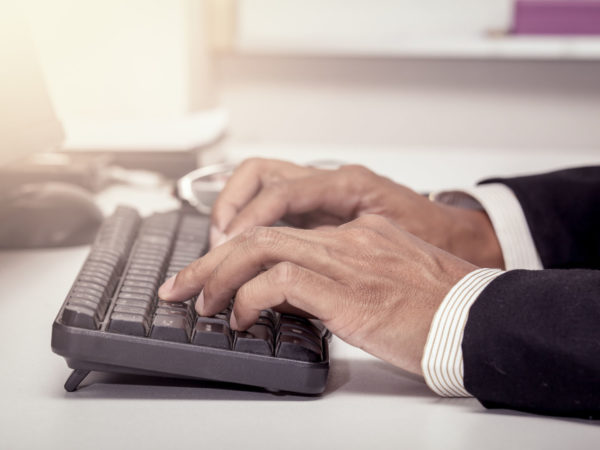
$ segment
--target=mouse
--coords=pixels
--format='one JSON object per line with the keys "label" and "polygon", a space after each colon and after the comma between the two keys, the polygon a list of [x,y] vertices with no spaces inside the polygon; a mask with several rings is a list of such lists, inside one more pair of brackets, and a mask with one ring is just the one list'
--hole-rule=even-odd
{"label": "mouse", "polygon": [[0,195],[0,248],[44,248],[74,246],[88,244],[92,242],[103,220],[103,214],[94,201],[92,193],[76,185],[58,182],[46,182],[24,184],[6,189]]}

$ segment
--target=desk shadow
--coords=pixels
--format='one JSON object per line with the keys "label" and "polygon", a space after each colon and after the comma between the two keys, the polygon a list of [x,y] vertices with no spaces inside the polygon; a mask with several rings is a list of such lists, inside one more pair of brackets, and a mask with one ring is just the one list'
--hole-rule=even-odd
{"label": "desk shadow", "polygon": [[234,384],[208,381],[179,379],[98,372],[91,372],[76,392],[63,394],[69,398],[78,399],[140,399],[191,400],[244,401],[314,401],[340,393],[348,394],[393,396],[430,397],[434,396],[419,377],[378,360],[352,360],[342,359],[332,361],[327,387],[323,395],[301,395],[268,391],[263,389]]}
{"label": "desk shadow", "polygon": [[323,395],[330,395],[337,391],[352,394],[376,396],[423,397],[436,397],[426,385],[422,377],[403,370],[388,363],[376,359],[360,360],[352,360],[344,359],[335,361],[331,368],[327,387]]}
{"label": "desk shadow", "polygon": [[319,396],[289,394],[268,391],[260,388],[221,382],[158,377],[111,373],[91,372],[76,392],[63,394],[68,398],[91,399],[101,399],[176,400],[228,400],[241,401],[245,400],[254,401],[311,401],[319,398]]}
{"label": "desk shadow", "polygon": [[475,410],[472,412],[479,414],[494,415],[511,416],[513,417],[539,419],[541,418],[551,420],[598,427],[600,426],[600,419],[592,419],[572,417],[556,416],[537,414],[529,412],[506,409],[485,409],[482,405],[480,410]]}

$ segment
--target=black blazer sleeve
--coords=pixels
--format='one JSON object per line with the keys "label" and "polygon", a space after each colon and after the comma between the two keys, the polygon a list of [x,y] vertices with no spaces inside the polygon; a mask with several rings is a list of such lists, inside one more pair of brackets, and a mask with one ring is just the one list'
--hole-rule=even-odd
{"label": "black blazer sleeve", "polygon": [[522,270],[510,271],[495,279],[481,294],[470,310],[462,341],[465,388],[489,408],[502,407],[544,414],[600,418],[600,270],[600,257],[600,167],[587,167],[513,179],[493,179],[484,181],[504,183],[514,192],[522,207],[544,267],[555,270],[528,271]]}
{"label": "black blazer sleeve", "polygon": [[499,178],[486,180],[482,183],[503,183],[514,192],[523,210],[535,244],[544,267],[549,268],[593,268],[600,269],[600,166],[570,169],[538,175],[505,179]]}
{"label": "black blazer sleeve", "polygon": [[464,387],[487,408],[502,407],[544,414],[600,418],[600,271],[572,269],[535,271],[517,270],[504,273],[487,286],[470,309],[462,344],[464,363]]}

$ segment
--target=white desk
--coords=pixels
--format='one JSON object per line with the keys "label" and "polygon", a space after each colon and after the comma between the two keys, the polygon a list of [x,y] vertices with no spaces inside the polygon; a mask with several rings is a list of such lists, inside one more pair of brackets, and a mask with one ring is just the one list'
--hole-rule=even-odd
{"label": "white desk", "polygon": [[[0,402],[0,449],[107,449],[112,448],[166,449],[277,448],[281,449],[314,448],[503,449],[510,448],[563,449],[600,448],[600,423],[544,417],[506,411],[486,411],[475,399],[442,399],[437,397],[418,379],[336,340],[332,344],[330,379],[327,390],[321,398],[281,396],[259,391],[232,390],[215,384],[102,374],[91,374],[78,392],[65,393],[63,384],[70,372],[64,361],[50,350],[51,323],[87,253],[86,246],[68,249],[0,252]],[[475,154],[464,153],[449,159],[453,163],[429,169],[430,161],[441,161],[448,156],[439,152],[406,154],[348,152],[342,155],[317,149],[311,154],[305,148],[295,151],[287,146],[286,151],[293,159],[306,160],[333,156],[365,163],[390,175],[396,170],[422,183],[415,185],[420,189],[433,189],[472,181],[483,163],[478,159],[471,165],[463,164]],[[600,154],[582,153],[566,155],[547,155],[539,159],[514,155],[513,170],[526,171],[552,164],[600,162]],[[164,196],[154,199],[147,194],[136,197],[143,208],[164,203]],[[114,191],[101,198],[105,206],[121,197],[123,193]],[[283,147],[274,146],[259,152],[267,156],[282,155]],[[231,152],[238,157],[249,149],[239,147]],[[511,172],[504,162],[503,172]]]}

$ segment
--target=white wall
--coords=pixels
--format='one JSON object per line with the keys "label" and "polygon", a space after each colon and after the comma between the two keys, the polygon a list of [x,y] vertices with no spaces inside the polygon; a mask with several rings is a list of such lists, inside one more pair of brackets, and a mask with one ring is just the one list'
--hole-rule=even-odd
{"label": "white wall", "polygon": [[[235,41],[237,52],[219,57],[217,69],[223,103],[230,109],[232,120],[231,137],[243,141],[286,141],[394,147],[555,149],[600,148],[600,61],[546,60],[544,42],[536,42],[537,61],[469,57],[467,52],[458,59],[444,59],[426,51],[419,53],[419,42],[433,42],[439,48],[447,40],[466,38],[470,46],[484,45],[489,30],[510,29],[512,0],[285,0],[239,0],[238,31]],[[396,57],[393,43],[407,42],[415,46],[417,57]],[[523,56],[513,49],[515,58]]]}
{"label": "white wall", "polygon": [[269,56],[222,56],[217,71],[221,84],[222,102],[230,109],[232,122],[230,136],[243,141],[289,141],[382,146],[454,148],[552,148],[559,149],[582,148],[600,148],[600,62],[540,62],[390,59],[380,58],[296,58]]}
{"label": "white wall", "polygon": [[[288,141],[394,147],[479,148],[600,148],[600,62],[457,60],[374,57],[319,57],[233,53],[216,57],[216,89],[211,76],[211,63],[203,31],[202,0],[115,0],[93,1],[67,0],[26,0],[26,4],[59,115],[64,118],[76,116],[88,119],[166,117],[179,116],[213,103],[210,97],[218,91],[220,100],[231,112],[232,122],[229,134],[236,141]],[[239,13],[252,18],[253,31],[239,19],[237,41],[250,35],[277,41],[279,36],[295,36],[307,29],[318,39],[355,39],[361,29],[379,32],[377,39],[386,39],[396,22],[406,31],[414,34],[421,17],[415,12],[418,4],[440,23],[448,23],[445,32],[454,33],[463,28],[471,32],[507,24],[507,0],[458,0],[454,2],[432,0],[422,3],[406,0],[239,0]],[[409,5],[413,13],[403,16],[399,11]],[[376,26],[381,16],[387,17],[380,30]]]}
{"label": "white wall", "polygon": [[512,0],[318,0],[238,0],[237,22],[238,26],[236,41],[239,48],[277,48],[284,49],[310,48],[315,49],[333,47],[352,49],[386,47],[392,42],[408,38],[446,36],[460,37],[479,36],[489,31],[505,30],[510,27]]}

